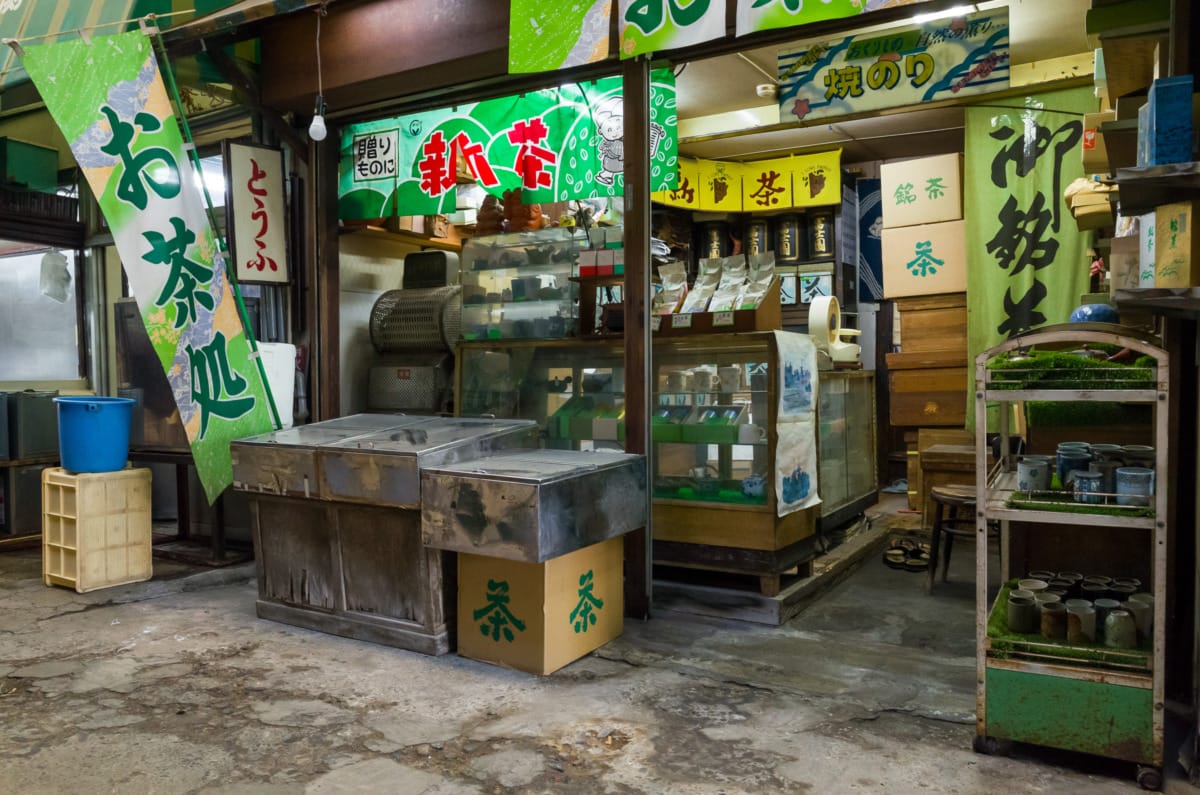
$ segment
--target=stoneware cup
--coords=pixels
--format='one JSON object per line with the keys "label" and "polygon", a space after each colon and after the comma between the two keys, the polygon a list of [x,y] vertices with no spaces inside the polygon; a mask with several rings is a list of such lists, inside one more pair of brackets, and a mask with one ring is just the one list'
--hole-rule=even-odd
{"label": "stoneware cup", "polygon": [[1038,609],[1032,598],[1016,597],[1010,594],[1007,607],[1007,623],[1009,631],[1022,634],[1032,633],[1038,631]]}
{"label": "stoneware cup", "polygon": [[1048,581],[1056,578],[1056,573],[1048,570],[1035,570],[1028,573],[1027,578],[1030,579]]}
{"label": "stoneware cup", "polygon": [[1049,584],[1044,580],[1033,578],[1023,579],[1018,581],[1019,589],[1036,592],[1045,591]]}
{"label": "stoneware cup", "polygon": [[1104,641],[1106,646],[1113,648],[1125,649],[1136,648],[1137,642],[1137,633],[1136,624],[1133,616],[1128,610],[1120,609],[1112,609],[1105,617]]}
{"label": "stoneware cup", "polygon": [[1106,622],[1108,614],[1113,611],[1121,608],[1121,602],[1108,598],[1094,600],[1093,604],[1096,614],[1098,640],[1102,640],[1106,627]]}
{"label": "stoneware cup", "polygon": [[1089,605],[1067,606],[1068,614],[1068,630],[1067,639],[1071,644],[1094,643],[1096,638],[1096,616],[1094,608]]}
{"label": "stoneware cup", "polygon": [[1133,615],[1139,641],[1144,643],[1150,641],[1153,635],[1153,606],[1142,601],[1128,600],[1123,607]]}
{"label": "stoneware cup", "polygon": [[1053,593],[1048,590],[1035,592],[1035,602],[1040,605],[1050,603],[1058,603],[1062,601],[1062,598],[1060,594]]}
{"label": "stoneware cup", "polygon": [[1067,636],[1067,607],[1059,602],[1050,602],[1041,604],[1040,618],[1041,632],[1044,638],[1054,640],[1065,640]]}
{"label": "stoneware cup", "polygon": [[1022,456],[1017,462],[1017,487],[1020,492],[1036,492],[1049,490],[1050,481],[1050,469],[1048,461],[1036,457]]}
{"label": "stoneware cup", "polygon": [[1116,469],[1116,500],[1119,505],[1132,506],[1148,506],[1150,502],[1150,497],[1153,493],[1153,470],[1145,467],[1138,467],[1126,466]]}

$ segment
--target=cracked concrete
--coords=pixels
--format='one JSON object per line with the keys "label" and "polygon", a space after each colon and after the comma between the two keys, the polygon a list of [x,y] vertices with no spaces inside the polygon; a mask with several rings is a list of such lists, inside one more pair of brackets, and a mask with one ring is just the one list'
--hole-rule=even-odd
{"label": "cracked concrete", "polygon": [[29,554],[0,558],[0,791],[27,793],[124,792],[239,793],[680,793],[687,795],[856,792],[1133,792],[1132,767],[1022,748],[1015,758],[977,756],[971,750],[974,702],[973,607],[969,573],[927,598],[919,576],[887,569],[874,559],[787,625],[778,628],[671,613],[628,625],[624,636],[550,677],[537,677],[449,655],[435,658],[263,621],[255,617],[251,569],[210,578],[207,584],[159,582],[85,595],[43,586]]}

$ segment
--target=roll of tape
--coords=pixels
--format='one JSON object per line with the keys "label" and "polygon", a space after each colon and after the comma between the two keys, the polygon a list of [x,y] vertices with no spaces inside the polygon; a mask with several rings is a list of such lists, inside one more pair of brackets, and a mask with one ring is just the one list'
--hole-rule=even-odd
{"label": "roll of tape", "polygon": [[818,346],[828,348],[834,344],[840,342],[841,319],[839,302],[835,296],[821,296],[811,302],[809,312],[809,335],[814,338]]}

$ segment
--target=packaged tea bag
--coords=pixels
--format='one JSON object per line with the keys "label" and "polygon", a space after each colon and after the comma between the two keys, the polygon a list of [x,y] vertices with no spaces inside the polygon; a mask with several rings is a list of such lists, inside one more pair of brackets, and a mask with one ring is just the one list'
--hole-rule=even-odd
{"label": "packaged tea bag", "polygon": [[748,280],[738,300],[737,309],[755,309],[761,304],[775,277],[774,268],[774,252],[764,252],[750,256],[749,275]]}
{"label": "packaged tea bag", "polygon": [[736,308],[742,290],[745,283],[747,272],[746,261],[744,255],[736,255],[724,259],[720,282],[709,303],[708,312],[728,311]]}
{"label": "packaged tea bag", "polygon": [[711,298],[719,285],[722,271],[722,258],[710,258],[701,260],[700,265],[700,272],[681,309],[681,313],[689,313],[704,312]]}
{"label": "packaged tea bag", "polygon": [[658,271],[662,288],[655,294],[652,305],[652,314],[661,315],[673,314],[677,310],[687,293],[687,268],[685,263],[674,261],[659,266]]}

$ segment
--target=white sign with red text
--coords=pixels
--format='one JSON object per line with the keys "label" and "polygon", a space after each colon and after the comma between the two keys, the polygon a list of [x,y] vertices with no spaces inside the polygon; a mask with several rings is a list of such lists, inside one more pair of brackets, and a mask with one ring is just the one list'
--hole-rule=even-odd
{"label": "white sign with red text", "polygon": [[288,283],[285,224],[286,208],[282,153],[279,149],[261,146],[226,142],[227,211],[231,257],[236,266],[236,280],[240,283]]}

